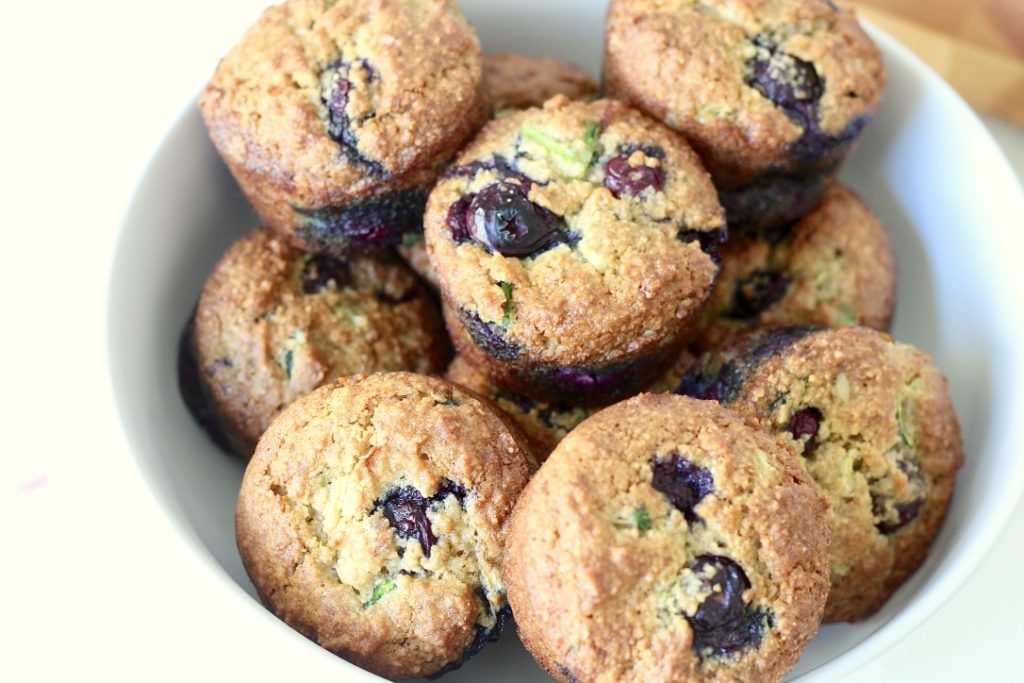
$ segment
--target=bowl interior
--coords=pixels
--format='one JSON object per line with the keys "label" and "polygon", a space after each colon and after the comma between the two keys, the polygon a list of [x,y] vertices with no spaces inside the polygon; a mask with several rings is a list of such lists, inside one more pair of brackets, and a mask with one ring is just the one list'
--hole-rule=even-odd
{"label": "bowl interior", "polygon": [[[842,176],[882,217],[893,239],[899,270],[899,293],[894,335],[929,352],[948,376],[964,430],[966,459],[951,512],[927,562],[879,613],[859,624],[824,626],[790,677],[819,681],[846,672],[898,640],[942,604],[980,562],[1007,520],[1024,483],[1024,465],[1010,447],[1021,436],[1011,417],[1023,414],[1013,388],[1021,373],[1014,349],[1024,347],[1020,324],[1004,312],[1017,309],[1007,293],[1020,290],[1019,277],[1001,246],[1011,235],[1024,203],[1014,177],[978,120],[935,75],[885,35],[873,30],[891,72],[887,97]],[[111,374],[124,432],[147,483],[185,535],[217,563],[210,565],[255,597],[235,548],[233,526],[234,503],[244,467],[217,449],[189,416],[176,389],[177,342],[208,272],[229,244],[256,225],[256,219],[212,147],[195,107],[190,106],[170,131],[141,180],[123,226],[112,273],[108,321]],[[463,0],[462,4],[488,50],[511,50],[565,58],[599,74],[604,15],[586,0],[556,2]],[[509,630],[502,639],[445,681],[530,681],[547,679]],[[351,666],[338,659],[339,672]],[[290,629],[275,621],[283,636]]]}

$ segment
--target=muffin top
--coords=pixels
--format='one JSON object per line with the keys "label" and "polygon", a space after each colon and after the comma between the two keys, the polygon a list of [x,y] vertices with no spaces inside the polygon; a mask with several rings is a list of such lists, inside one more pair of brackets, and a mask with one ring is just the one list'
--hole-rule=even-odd
{"label": "muffin top", "polygon": [[508,109],[522,109],[539,106],[552,97],[560,94],[574,100],[596,98],[600,91],[600,86],[584,71],[573,64],[550,58],[533,57],[517,53],[501,52],[484,54],[484,88],[489,95],[494,111],[499,114]]}
{"label": "muffin top", "polygon": [[361,372],[404,370],[426,373],[442,370],[446,345],[438,315],[414,275],[395,258],[385,254],[342,261],[302,252],[268,229],[259,229],[238,240],[223,256],[206,281],[196,311],[193,339],[200,378],[222,418],[251,448],[275,415],[293,400],[338,377]]}
{"label": "muffin top", "polygon": [[326,648],[382,676],[397,678],[435,674],[457,665],[495,635],[508,613],[500,570],[505,521],[531,472],[520,448],[500,419],[476,397],[439,379],[405,373],[347,377],[296,401],[276,419],[262,438],[243,480],[236,515],[237,542],[246,568],[263,601],[287,623]]}
{"label": "muffin top", "polygon": [[200,99],[200,107],[217,148],[232,162],[293,186],[296,205],[317,206],[372,192],[392,183],[394,178],[436,165],[451,155],[475,129],[484,113],[481,49],[476,36],[455,3],[438,0],[293,0],[268,8],[222,61]]}
{"label": "muffin top", "polygon": [[603,410],[582,423],[561,442],[524,491],[509,526],[504,574],[521,639],[543,666],[560,681],[674,681],[777,680],[794,665],[802,649],[817,630],[828,587],[824,503],[794,457],[768,435],[717,404],[662,394],[645,394]]}
{"label": "muffin top", "polygon": [[722,262],[720,275],[703,316],[698,344],[705,349],[713,348],[730,336],[751,327],[813,323],[841,325],[861,325],[883,330],[888,328],[893,310],[896,282],[895,265],[888,236],[876,215],[849,190],[839,185],[827,189],[822,205],[795,223],[760,235],[732,235],[721,251]]}
{"label": "muffin top", "polygon": [[945,514],[953,489],[953,478],[963,459],[959,423],[944,378],[925,354],[882,333],[863,327],[819,328],[773,328],[744,335],[718,351],[701,357],[684,379],[679,391],[688,395],[719,400],[728,407],[748,415],[794,450],[830,504],[828,518],[832,536],[830,552],[832,587],[826,612],[826,620],[856,620],[874,612],[923,560]]}
{"label": "muffin top", "polygon": [[[539,461],[543,461],[558,443],[581,422],[602,407],[608,404],[607,400],[599,403],[598,407],[572,404],[561,401],[551,401],[525,396],[500,386],[476,368],[463,355],[457,355],[449,366],[445,376],[450,381],[465,387],[488,399],[520,427],[533,449]],[[652,392],[668,392],[674,390],[695,359],[688,350],[684,350],[671,368],[645,390]]]}
{"label": "muffin top", "polygon": [[460,315],[471,334],[497,337],[519,360],[563,364],[609,362],[680,337],[702,307],[718,269],[712,252],[724,235],[723,214],[708,176],[687,144],[665,127],[615,101],[572,102],[560,96],[548,101],[542,109],[528,109],[491,122],[445,173],[428,200],[424,226],[429,255],[447,304]]}
{"label": "muffin top", "polygon": [[881,56],[852,13],[827,0],[612,0],[607,20],[605,76],[608,93],[625,98],[686,135],[705,160],[721,190],[746,181],[760,171],[826,155],[829,149],[854,138],[876,107],[887,79]]}

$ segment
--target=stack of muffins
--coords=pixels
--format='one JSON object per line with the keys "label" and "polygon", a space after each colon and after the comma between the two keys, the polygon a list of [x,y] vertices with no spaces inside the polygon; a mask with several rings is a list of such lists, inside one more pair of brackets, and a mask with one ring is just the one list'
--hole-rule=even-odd
{"label": "stack of muffins", "polygon": [[212,140],[264,224],[229,248],[209,277],[182,342],[181,387],[192,410],[221,445],[248,459],[235,524],[242,560],[264,604],[287,623],[337,655],[388,678],[436,676],[456,668],[498,635],[513,611],[521,639],[541,666],[559,681],[779,680],[793,666],[822,621],[855,621],[874,613],[923,561],[944,517],[962,458],[959,428],[944,378],[924,354],[887,336],[896,282],[889,240],[877,216],[834,177],[878,105],[886,77],[880,56],[852,15],[827,0],[613,0],[607,14],[603,100],[598,85],[571,64],[508,53],[486,55],[455,2],[441,0],[290,0],[268,9],[218,67],[199,103]]}

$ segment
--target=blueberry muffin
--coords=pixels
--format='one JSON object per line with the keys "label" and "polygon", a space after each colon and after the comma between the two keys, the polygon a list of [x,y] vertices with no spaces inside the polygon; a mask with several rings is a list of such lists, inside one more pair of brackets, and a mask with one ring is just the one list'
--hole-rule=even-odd
{"label": "blueberry muffin", "polygon": [[955,473],[962,463],[962,446],[958,421],[944,378],[925,354],[878,331],[860,327],[791,327],[760,331],[740,337],[727,347],[702,357],[685,377],[679,391],[695,397],[714,399],[754,419],[801,456],[801,461],[829,503],[831,590],[825,614],[826,621],[856,621],[874,613],[923,561],[944,518],[953,492]]}
{"label": "blueberry muffin", "polygon": [[[446,378],[450,381],[465,387],[488,399],[515,422],[522,431],[538,460],[543,461],[559,442],[581,422],[595,412],[598,408],[538,400],[503,389],[493,384],[485,374],[477,370],[463,356],[456,356],[448,368]],[[668,392],[675,389],[694,360],[689,350],[684,350],[671,368],[645,390],[652,392]]]}
{"label": "blueberry muffin", "polygon": [[542,107],[518,112],[490,122],[444,175],[430,195],[424,221],[429,257],[438,278],[450,333],[459,352],[500,386],[528,395],[583,405],[612,401],[640,390],[671,365],[695,324],[717,274],[717,248],[725,233],[722,211],[706,172],[686,142],[661,125],[616,101],[574,102],[557,95]]}
{"label": "blueberry muffin", "polygon": [[828,588],[826,506],[792,454],[751,423],[715,404],[667,394],[645,394],[601,411],[582,423],[560,443],[524,491],[509,525],[503,574],[521,639],[541,665],[563,683],[619,682],[776,681],[792,667],[819,626]]}
{"label": "blueberry muffin", "polygon": [[338,377],[355,373],[403,370],[426,373],[443,371],[448,345],[435,308],[413,274],[397,258],[383,254],[340,261],[325,255],[313,255],[300,251],[271,230],[259,229],[238,240],[219,261],[203,287],[196,312],[193,339],[199,378],[212,407],[241,454],[248,458],[261,433],[280,410],[297,398]]}
{"label": "blueberry muffin", "polygon": [[237,543],[244,565],[263,602],[281,619],[328,650],[388,679],[440,674],[457,667],[498,635],[510,612],[500,574],[505,523],[532,470],[505,423],[477,397],[438,379],[405,372],[347,377],[292,403],[265,432],[243,478],[236,514]]}
{"label": "blueberry muffin", "polygon": [[718,188],[732,231],[767,229],[790,222],[813,208],[876,109],[887,79],[880,53],[851,13],[826,0],[612,0],[607,19],[604,74],[607,93],[631,102],[685,135],[702,157]]}
{"label": "blueberry muffin", "polygon": [[837,185],[827,190],[820,206],[799,221],[756,235],[734,237],[723,247],[721,272],[702,319],[699,345],[705,349],[715,348],[728,337],[750,327],[814,323],[840,325],[860,325],[887,331],[892,316],[896,287],[895,266],[888,236],[875,214],[849,190]]}
{"label": "blueberry muffin", "polygon": [[580,68],[572,64],[551,58],[532,57],[516,53],[503,52],[484,54],[484,87],[489,96],[494,111],[498,116],[508,111],[540,106],[551,97],[561,94],[573,100],[595,100],[600,92],[600,85]]}
{"label": "blueberry muffin", "polygon": [[442,166],[480,126],[488,113],[482,85],[482,57],[479,42],[455,3],[442,0],[293,0],[269,7],[221,62],[198,102],[214,144],[264,222],[303,249],[341,256],[357,251],[400,243],[404,233],[420,231],[425,196]]}
{"label": "blueberry muffin", "polygon": [[[516,53],[489,53],[484,55],[484,87],[495,115],[500,116],[515,110],[539,106],[552,97],[560,94],[572,99],[596,99],[601,87],[581,69],[572,64],[549,58],[530,57]],[[411,232],[404,235],[398,251],[414,270],[433,286],[437,286],[436,278],[431,267],[421,233]]]}

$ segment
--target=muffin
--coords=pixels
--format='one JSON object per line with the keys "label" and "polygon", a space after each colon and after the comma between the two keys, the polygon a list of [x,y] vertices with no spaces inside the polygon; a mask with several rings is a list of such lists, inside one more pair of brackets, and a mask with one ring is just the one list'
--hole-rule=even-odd
{"label": "muffin", "polygon": [[[571,99],[596,99],[601,87],[581,69],[572,64],[549,58],[530,57],[516,53],[487,53],[483,57],[484,88],[496,116],[507,114],[514,110],[540,106],[551,97],[561,94]],[[437,281],[430,264],[422,234],[409,232],[405,235],[397,250],[414,270],[436,288]]]}
{"label": "muffin", "polygon": [[819,625],[828,588],[826,505],[792,454],[757,427],[716,404],[665,394],[646,394],[608,408],[584,421],[560,443],[524,491],[509,525],[503,574],[522,642],[550,675],[565,683],[617,682],[777,681],[793,666]]}
{"label": "muffin", "polygon": [[600,86],[584,71],[573,64],[550,58],[533,57],[510,52],[484,54],[484,87],[490,98],[493,110],[499,117],[503,112],[540,106],[554,95],[563,95],[572,100],[595,100],[600,92]]}
{"label": "muffin", "polygon": [[293,0],[268,8],[221,62],[198,103],[214,144],[264,222],[302,249],[342,256],[357,251],[400,243],[403,234],[419,231],[427,192],[444,164],[481,125],[488,111],[482,89],[482,55],[477,38],[455,3],[438,0]]}
{"label": "muffin", "polygon": [[829,503],[831,590],[825,612],[826,621],[856,621],[876,612],[923,561],[944,518],[953,493],[955,473],[963,461],[959,423],[944,378],[925,354],[878,331],[860,327],[791,327],[759,331],[745,335],[719,351],[703,356],[684,378],[679,391],[688,395],[716,400],[752,418],[801,456],[801,462]]}
{"label": "muffin", "polygon": [[238,240],[223,256],[206,281],[196,310],[193,343],[199,378],[212,407],[241,455],[249,458],[256,441],[278,412],[297,398],[338,377],[357,373],[403,370],[424,373],[440,372],[445,366],[448,345],[437,312],[413,274],[396,257],[385,254],[356,258],[343,262],[328,256],[303,253],[271,230],[259,229]]}
{"label": "muffin", "polygon": [[[465,387],[488,399],[513,421],[521,429],[538,460],[542,462],[561,440],[575,427],[599,408],[569,405],[562,403],[532,399],[501,388],[493,384],[484,373],[477,370],[462,356],[456,356],[448,367],[446,378],[450,381]],[[689,350],[684,350],[671,368],[645,390],[651,392],[668,392],[675,389],[694,360]]]}
{"label": "muffin", "polygon": [[617,101],[572,102],[558,95],[540,108],[524,110],[491,122],[446,172],[430,195],[424,221],[429,258],[438,278],[450,334],[458,351],[499,386],[530,396],[582,405],[613,401],[642,389],[673,363],[695,324],[717,274],[717,248],[725,233],[723,215],[710,180],[692,150],[674,133]]}
{"label": "muffin", "polygon": [[769,229],[793,221],[815,207],[878,105],[887,78],[881,56],[852,13],[827,0],[705,0],[699,3],[682,0],[612,0],[607,19],[604,76],[608,95],[625,99],[684,134],[701,156],[716,183],[732,231]]}
{"label": "muffin", "polygon": [[759,235],[732,237],[722,250],[721,272],[702,319],[698,345],[704,349],[714,348],[730,336],[752,327],[807,324],[860,325],[887,331],[892,316],[896,283],[895,265],[888,236],[874,213],[848,189],[838,185],[827,190],[820,206],[799,221]]}
{"label": "muffin", "polygon": [[438,379],[403,372],[347,377],[292,403],[265,432],[243,478],[236,514],[237,543],[244,565],[264,604],[289,625],[327,649],[372,672],[391,679],[440,674],[457,667],[499,634],[509,612],[500,572],[505,521],[532,471],[519,446],[501,420],[478,398]]}

